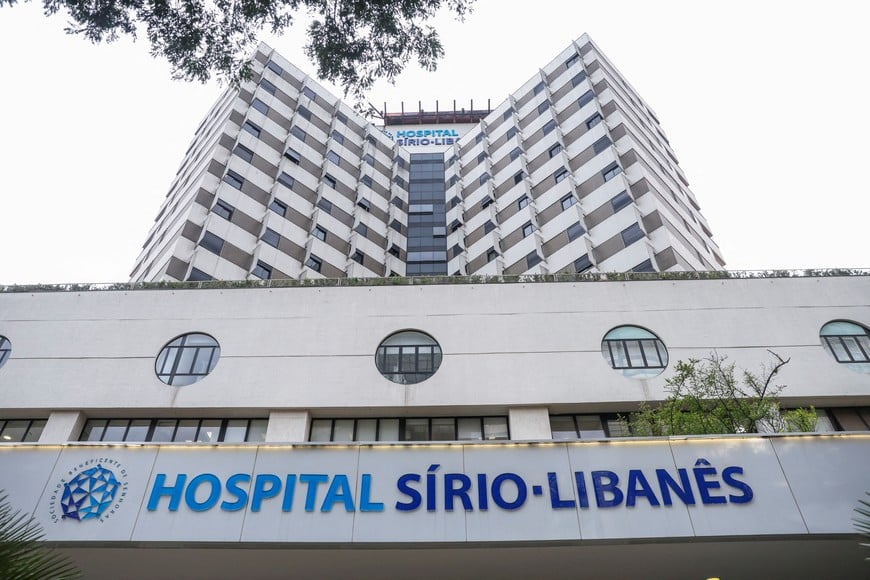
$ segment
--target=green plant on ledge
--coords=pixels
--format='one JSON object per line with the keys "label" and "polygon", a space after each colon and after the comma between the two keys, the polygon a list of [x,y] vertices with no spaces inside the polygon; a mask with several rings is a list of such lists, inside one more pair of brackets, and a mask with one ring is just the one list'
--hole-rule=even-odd
{"label": "green plant on ledge", "polygon": [[745,370],[738,372],[734,364],[728,362],[727,358],[714,352],[704,359],[691,359],[677,362],[675,375],[666,380],[669,397],[660,404],[653,406],[643,403],[630,419],[622,418],[635,436],[649,436],[774,432],[809,432],[815,430],[816,414],[813,407],[783,411],[780,407],[779,396],[784,387],[773,382],[775,375],[790,361],[768,350],[775,360],[758,375]]}

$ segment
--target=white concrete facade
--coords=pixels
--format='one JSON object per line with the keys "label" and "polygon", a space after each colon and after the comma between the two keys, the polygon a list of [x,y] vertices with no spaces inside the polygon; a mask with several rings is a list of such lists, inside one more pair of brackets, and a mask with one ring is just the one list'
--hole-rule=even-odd
{"label": "white concrete facade", "polygon": [[[46,421],[37,441],[0,443],[0,483],[15,504],[33,515],[91,578],[239,577],[281,578],[290,567],[303,576],[484,576],[573,578],[581,568],[595,578],[653,577],[670,578],[773,576],[785,570],[791,578],[859,577],[864,565],[850,517],[870,478],[870,423],[858,426],[870,413],[870,376],[863,367],[837,362],[821,343],[820,328],[835,320],[870,325],[870,275],[829,272],[822,276],[617,275],[477,279],[455,278],[444,284],[411,279],[248,285],[221,283],[100,290],[6,288],[0,294],[0,331],[12,349],[0,372],[0,439],[4,422]],[[816,434],[638,438],[583,434],[578,441],[554,441],[554,416],[604,417],[662,399],[676,361],[718,354],[753,372],[771,360],[768,350],[790,360],[778,376],[784,407],[814,405],[827,420]],[[415,384],[398,384],[382,376],[375,363],[379,343],[398,330],[424,331],[439,343],[443,360],[432,376]],[[667,349],[667,368],[657,376],[639,381],[614,370],[602,354],[602,338],[623,324],[653,331]],[[420,420],[504,420],[507,430],[502,440],[397,440],[362,436],[364,423]],[[165,344],[190,331],[208,334],[220,344],[220,358],[211,372],[193,384],[172,387],[158,379],[154,363]],[[94,469],[111,472],[119,493],[97,519],[76,521],[64,492]],[[160,422],[191,423],[228,426],[230,421],[261,422],[264,435],[240,440],[158,439]],[[314,432],[325,424],[353,423],[357,441],[317,442]],[[100,440],[88,439],[89,428],[109,418],[130,425]],[[152,425],[154,439],[129,437],[136,421]]]}

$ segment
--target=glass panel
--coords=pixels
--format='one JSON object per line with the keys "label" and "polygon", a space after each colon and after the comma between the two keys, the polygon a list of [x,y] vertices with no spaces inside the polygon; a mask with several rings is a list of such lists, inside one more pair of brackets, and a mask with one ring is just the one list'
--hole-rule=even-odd
{"label": "glass panel", "polygon": [[609,359],[613,368],[627,368],[629,365],[626,355],[623,341],[606,341],[603,348],[605,356]]}
{"label": "glass panel", "polygon": [[124,441],[124,438],[129,421],[127,420],[110,420],[102,441],[110,441],[117,442]]}
{"label": "glass panel", "polygon": [[196,440],[197,430],[199,424],[199,420],[180,420],[173,440],[176,442],[193,442]]}
{"label": "glass panel", "polygon": [[173,386],[184,386],[192,384],[198,381],[201,377],[194,375],[176,375],[167,383]]}
{"label": "glass panel", "polygon": [[428,440],[428,419],[406,419],[405,424],[404,441],[424,441]]}
{"label": "glass panel", "polygon": [[640,345],[640,341],[630,340],[632,341],[623,341],[628,350],[629,360],[629,365],[633,368],[642,368],[646,366],[643,357]]}
{"label": "glass panel", "polygon": [[552,436],[554,440],[573,440],[578,438],[573,417],[569,416],[551,416],[550,421]]}
{"label": "glass panel", "polygon": [[105,430],[106,420],[88,420],[80,437],[80,441],[88,441],[93,442],[100,441]]}
{"label": "glass panel", "polygon": [[839,362],[850,362],[851,360],[845,347],[839,337],[825,337],[825,340],[834,355],[835,359]]}
{"label": "glass panel", "polygon": [[229,443],[240,443],[245,441],[247,432],[248,422],[247,420],[237,420],[228,420],[223,442]]}
{"label": "glass panel", "polygon": [[181,350],[180,358],[177,365],[176,372],[179,374],[190,374],[192,367],[196,349],[190,348],[185,348]]}
{"label": "glass panel", "polygon": [[22,442],[29,426],[29,421],[25,420],[23,421],[7,421],[0,440],[5,441]]}
{"label": "glass panel", "polygon": [[268,419],[255,419],[250,421],[250,425],[248,430],[247,441],[250,442],[264,442],[266,438],[266,433],[268,425]]}
{"label": "glass panel", "polygon": [[867,429],[870,429],[870,407],[864,407],[862,408],[858,408],[857,410],[859,414],[862,418],[864,422]]}
{"label": "glass panel", "polygon": [[455,420],[452,418],[433,418],[431,421],[431,440],[436,441],[451,441],[455,440]]}
{"label": "glass panel", "polygon": [[608,437],[628,437],[631,435],[628,423],[617,418],[608,418],[606,421],[606,426]]}
{"label": "glass panel", "polygon": [[654,334],[642,328],[633,326],[622,326],[611,330],[604,338],[609,340],[626,339],[653,339],[657,338]]}
{"label": "glass panel", "polygon": [[846,349],[847,349],[851,355],[853,361],[865,362],[867,358],[864,353],[859,346],[858,342],[855,337],[841,337]]}
{"label": "glass panel", "polygon": [[412,373],[416,371],[416,347],[410,346],[400,348],[402,353],[400,367],[401,371],[406,372],[410,372]]}
{"label": "glass panel", "polygon": [[356,435],[355,440],[365,442],[376,441],[377,437],[377,419],[359,419],[356,423]]}
{"label": "glass panel", "polygon": [[185,346],[217,346],[216,341],[211,337],[207,335],[199,333],[194,333],[186,335]]}
{"label": "glass panel", "polygon": [[175,420],[158,420],[153,433],[151,441],[154,442],[171,442],[175,428],[176,422]]}
{"label": "glass panel", "polygon": [[483,419],[484,427],[484,438],[487,440],[507,440],[509,437],[507,419],[506,417],[486,417]]}
{"label": "glass panel", "polygon": [[602,438],[606,437],[600,417],[597,415],[577,415],[576,418],[577,424],[581,439],[590,438]]}
{"label": "glass panel", "polygon": [[652,367],[657,367],[664,366],[662,362],[659,358],[655,340],[643,340],[641,343],[647,362],[647,366]]}
{"label": "glass panel", "polygon": [[844,431],[862,431],[868,429],[860,416],[854,408],[834,408],[830,410]]}
{"label": "glass panel", "polygon": [[140,419],[130,421],[130,425],[127,431],[126,439],[125,440],[129,442],[143,442],[147,441],[147,437],[151,421],[146,419],[144,420]]}
{"label": "glass panel", "polygon": [[202,421],[196,440],[197,442],[212,443],[218,442],[219,438],[221,425],[222,421],[218,419],[206,419]]}
{"label": "glass panel", "polygon": [[[171,373],[179,348],[172,348],[168,348],[164,351],[161,354],[158,358],[158,364],[159,374],[167,374]],[[164,364],[160,365],[161,357]]]}
{"label": "glass panel", "polygon": [[208,374],[210,361],[213,349],[211,348],[197,348],[196,358],[193,365],[193,374]]}
{"label": "glass panel", "polygon": [[334,421],[334,425],[332,441],[337,441],[346,442],[353,441],[354,427],[355,420],[351,419],[338,419]]}
{"label": "glass panel", "polygon": [[399,419],[380,419],[379,424],[378,441],[400,441],[399,432]]}
{"label": "glass panel", "polygon": [[39,437],[40,437],[46,423],[46,420],[36,420],[32,421],[29,429],[24,439],[25,442],[33,442],[38,441]]}
{"label": "glass panel", "polygon": [[816,409],[816,413],[817,417],[815,426],[814,428],[816,432],[830,432],[837,431],[827,411],[823,409]]}
{"label": "glass panel", "polygon": [[385,357],[385,361],[384,372],[389,373],[399,372],[399,355],[400,349],[397,347],[385,347],[386,356]]}
{"label": "glass panel", "polygon": [[458,431],[457,440],[483,440],[483,435],[481,429],[481,419],[476,417],[470,418],[458,418]]}
{"label": "glass panel", "polygon": [[432,372],[432,347],[420,347],[417,362],[417,372],[425,372],[429,373]]}
{"label": "glass panel", "polygon": [[855,323],[844,321],[835,321],[824,324],[820,332],[820,336],[851,335],[857,335],[866,334],[865,329]]}
{"label": "glass panel", "polygon": [[332,424],[332,420],[326,419],[313,419],[311,425],[309,440],[315,442],[326,442],[330,441]]}

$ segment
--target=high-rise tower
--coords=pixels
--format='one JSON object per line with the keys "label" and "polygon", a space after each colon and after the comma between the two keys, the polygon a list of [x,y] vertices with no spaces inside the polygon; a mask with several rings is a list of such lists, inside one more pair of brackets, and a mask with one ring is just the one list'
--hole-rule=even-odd
{"label": "high-rise tower", "polygon": [[201,123],[131,275],[133,281],[459,274],[529,274],[596,271],[715,270],[725,263],[655,115],[586,34],[572,44],[494,109],[383,113],[383,127],[367,121],[264,44],[254,54],[254,78],[237,89],[228,88]]}

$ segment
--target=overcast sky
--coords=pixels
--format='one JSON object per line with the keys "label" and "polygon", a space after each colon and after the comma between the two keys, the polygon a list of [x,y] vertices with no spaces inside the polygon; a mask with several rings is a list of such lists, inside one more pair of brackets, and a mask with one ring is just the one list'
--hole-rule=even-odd
{"label": "overcast sky", "polygon": [[[870,15],[862,2],[652,2],[646,1],[598,2],[481,0],[464,24],[443,17],[436,22],[447,53],[435,74],[411,68],[392,86],[382,82],[372,92],[370,102],[397,111],[400,103],[434,109],[434,102],[483,105],[490,98],[494,108],[585,31],[590,35],[658,115],[730,269],[870,267],[867,234],[870,206],[866,168],[870,127],[869,35],[865,32]],[[63,34],[64,16],[43,17],[40,6],[30,3],[0,10],[0,109],[3,137],[0,141],[0,284],[126,281],[198,123],[222,90],[215,82],[204,85],[171,80],[168,64],[149,56],[145,40],[97,46]],[[263,38],[302,70],[314,74],[302,51],[305,30],[298,26],[281,38]]]}

